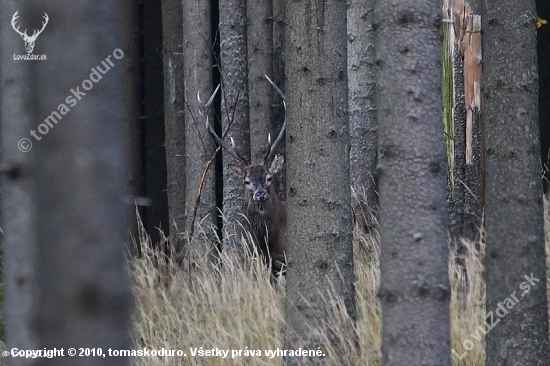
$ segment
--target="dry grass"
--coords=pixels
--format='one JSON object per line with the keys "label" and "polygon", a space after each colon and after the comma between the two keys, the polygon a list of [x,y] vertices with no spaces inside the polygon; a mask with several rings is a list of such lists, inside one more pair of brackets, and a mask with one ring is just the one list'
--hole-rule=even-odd
{"label": "dry grass", "polygon": [[[485,296],[484,263],[485,246],[482,240],[477,243],[462,241],[466,251],[462,254],[458,254],[451,249],[449,264],[449,275],[451,286],[451,338],[452,358],[453,366],[477,366],[484,365],[484,333],[479,329],[485,329]],[[469,340],[465,350],[462,344]],[[473,348],[467,350],[470,346],[470,341],[473,341]],[[463,262],[463,266],[456,264]],[[481,339],[476,341],[476,337]]]}
{"label": "dry grass", "polygon": [[[140,240],[146,251],[142,258],[133,260],[131,264],[135,302],[134,329],[134,348],[183,350],[187,357],[144,357],[135,359],[135,365],[280,365],[281,357],[269,358],[263,351],[283,349],[284,315],[284,279],[275,287],[270,284],[269,276],[261,261],[253,254],[243,261],[231,254],[221,252],[219,265],[203,263],[190,274],[183,271],[170,259],[157,257],[148,238],[143,231]],[[340,349],[332,349],[327,334],[319,334],[326,356],[326,365],[381,365],[381,318],[379,301],[376,296],[380,278],[378,234],[364,234],[356,227],[355,233],[355,270],[358,314],[356,324],[350,320],[340,299],[330,295],[326,300],[334,311],[328,319],[329,328],[339,330],[335,335],[340,341]],[[472,340],[472,334],[479,334],[481,338],[463,358],[452,355],[453,365],[475,366],[484,364],[484,334],[478,329],[484,325],[485,290],[483,261],[485,248],[481,239],[478,243],[462,242],[466,249],[462,255],[451,253],[449,271],[452,286],[451,325],[452,346],[459,355],[464,353],[463,341]],[[231,351],[226,359],[215,357],[192,357],[190,349],[195,347],[204,349],[239,350],[259,350],[263,356],[241,356],[231,359]],[[547,203],[545,199],[545,216],[547,247],[550,239],[550,217]],[[457,257],[464,263],[464,267],[457,265]]]}

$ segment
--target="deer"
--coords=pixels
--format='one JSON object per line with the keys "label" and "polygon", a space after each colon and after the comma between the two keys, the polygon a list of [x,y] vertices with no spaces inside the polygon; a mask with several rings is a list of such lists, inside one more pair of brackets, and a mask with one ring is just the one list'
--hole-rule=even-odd
{"label": "deer", "polygon": [[[266,264],[270,265],[272,273],[276,276],[281,273],[285,274],[287,241],[286,242],[287,212],[286,201],[282,201],[272,185],[273,177],[282,170],[285,158],[281,155],[273,155],[282,140],[286,129],[286,116],[282,127],[277,137],[272,144],[268,138],[268,147],[261,164],[253,165],[234,149],[234,142],[232,147],[219,137],[210,123],[206,112],[218,91],[219,85],[206,104],[202,105],[198,92],[197,97],[199,104],[199,114],[205,122],[207,130],[215,143],[240,162],[241,165],[229,164],[228,168],[233,175],[242,181],[244,185],[245,197],[242,213],[246,219],[245,227],[249,229],[253,239]],[[284,105],[284,95],[269,77],[265,76],[283,99]]]}
{"label": "deer", "polygon": [[31,54],[33,51],[37,37],[42,33],[48,23],[49,19],[48,14],[44,13],[42,25],[42,29],[38,30],[34,30],[32,36],[27,36],[27,29],[23,32],[19,31],[19,26],[16,27],[16,21],[19,16],[17,10],[12,18],[11,24],[13,29],[21,36],[25,43],[25,47],[28,54]]}

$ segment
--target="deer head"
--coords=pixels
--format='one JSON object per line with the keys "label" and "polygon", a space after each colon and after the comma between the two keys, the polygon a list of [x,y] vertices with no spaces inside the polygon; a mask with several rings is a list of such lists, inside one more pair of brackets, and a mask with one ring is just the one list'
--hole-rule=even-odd
{"label": "deer head", "polygon": [[16,20],[19,16],[17,10],[12,18],[11,24],[13,29],[21,36],[25,43],[25,47],[28,54],[32,53],[34,48],[36,39],[42,32],[45,28],[48,23],[49,19],[48,14],[44,13],[42,25],[42,29],[38,30],[34,30],[33,34],[31,36],[27,35],[27,29],[23,32],[19,31],[19,26],[16,27]]}
{"label": "deer head", "polygon": [[266,160],[260,165],[241,167],[237,165],[230,164],[229,167],[230,171],[238,178],[244,181],[245,187],[246,197],[245,201],[248,205],[256,203],[258,211],[263,212],[265,205],[271,197],[271,185],[273,176],[283,169],[284,159],[282,155],[276,155],[268,169]]}

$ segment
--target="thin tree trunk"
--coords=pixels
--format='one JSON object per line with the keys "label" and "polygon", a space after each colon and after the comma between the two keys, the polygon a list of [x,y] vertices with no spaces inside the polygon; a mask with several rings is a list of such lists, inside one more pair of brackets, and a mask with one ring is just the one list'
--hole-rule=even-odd
{"label": "thin tree trunk", "polygon": [[[328,301],[329,292],[341,298],[351,319],[355,319],[355,294],[353,280],[353,259],[349,173],[349,138],[347,108],[346,2],[315,3],[287,1],[285,5],[286,13],[286,78],[288,125],[287,137],[288,167],[288,266],[286,296],[286,317],[285,349],[316,349],[320,346],[318,331],[327,335],[335,350],[340,349],[339,341],[327,324],[330,312],[335,310]],[[298,358],[288,357],[286,361],[289,365],[306,363],[317,364],[322,361],[314,358]],[[332,354],[327,357],[344,360],[350,355]]]}
{"label": "thin tree trunk", "polygon": [[[236,146],[235,150],[250,161],[251,154],[250,143],[249,102],[248,90],[246,0],[220,0],[219,4],[220,20],[219,28],[222,88],[222,128],[224,132],[229,128],[227,139],[233,138]],[[243,182],[235,179],[229,170],[228,164],[236,161],[224,151],[223,156],[223,212],[228,222],[230,231],[234,230],[234,224],[238,217],[244,201],[243,192]]]}
{"label": "thin tree trunk", "polygon": [[[454,155],[452,176],[453,182],[452,187],[449,191],[449,228],[452,238],[456,241],[457,249],[461,250],[459,238],[464,237],[465,220],[464,213],[465,195],[468,194],[465,184],[465,169],[466,161],[465,157],[466,147],[466,110],[464,92],[464,66],[459,46],[455,44],[455,49],[453,55],[453,94],[454,104],[452,109],[453,117],[453,150]],[[465,237],[469,240],[474,238]]]}
{"label": "thin tree trunk", "polygon": [[[40,142],[29,135],[29,131],[36,128],[34,124],[35,120],[29,108],[33,103],[31,88],[33,81],[31,70],[32,61],[13,61],[13,54],[26,54],[23,41],[13,30],[9,21],[3,21],[0,25],[0,49],[6,50],[0,54],[0,89],[1,137],[2,201],[2,221],[1,225],[3,232],[3,265],[5,340],[8,349],[38,349],[38,338],[33,328],[33,323],[37,316],[36,297],[36,276],[35,262],[37,257],[36,248],[37,235],[35,223],[36,208],[33,199],[32,183],[31,179],[32,169],[31,165],[32,151],[23,152]],[[20,16],[19,21],[32,19],[27,6],[16,1],[1,1],[0,6],[0,14],[4,14],[4,19],[9,19],[18,11]],[[37,359],[14,358],[10,357],[6,359],[9,365],[38,365]],[[37,43],[36,47],[37,51],[48,52],[43,44]]]}
{"label": "thin tree trunk", "polygon": [[169,218],[169,232],[174,244],[175,253],[180,253],[184,248],[187,238],[185,234],[187,224],[185,215],[186,195],[186,158],[184,104],[184,84],[183,75],[184,65],[182,44],[183,40],[183,12],[181,0],[162,0],[163,47],[164,81],[164,124],[167,176],[167,194]]}
{"label": "thin tree trunk", "polygon": [[[31,112],[34,120],[40,122],[38,129],[41,138],[32,150],[33,166],[32,173],[37,222],[30,228],[37,227],[38,264],[37,268],[38,316],[34,322],[34,330],[39,338],[39,349],[65,349],[65,357],[43,358],[39,363],[45,365],[128,365],[128,357],[68,357],[69,348],[99,348],[103,351],[130,349],[129,318],[129,293],[126,282],[125,243],[127,239],[125,221],[126,164],[123,147],[126,112],[124,95],[120,86],[126,83],[122,60],[124,56],[121,46],[123,41],[120,19],[123,5],[115,5],[110,1],[95,1],[92,7],[88,1],[71,1],[49,3],[51,21],[40,40],[48,54],[48,62],[32,63],[33,75]],[[32,1],[30,7],[31,17],[40,18],[44,11],[43,1]]]}
{"label": "thin tree trunk", "polygon": [[539,83],[539,122],[541,149],[541,154],[543,169],[543,186],[545,194],[549,192],[550,176],[550,66],[548,62],[550,59],[550,25],[548,21],[550,17],[550,2],[545,0],[536,0],[537,16],[547,21],[546,25],[541,23],[537,31],[537,47]]}
{"label": "thin tree trunk", "polygon": [[538,120],[538,85],[536,43],[536,10],[534,0],[516,1],[484,1],[482,22],[483,34],[483,114],[485,138],[486,195],[485,218],[487,256],[486,260],[487,314],[494,313],[494,319],[499,321],[486,336],[486,365],[546,365],[550,359],[548,332],[548,306],[546,288],[545,240],[543,222],[542,190]]}
{"label": "thin tree trunk", "polygon": [[450,231],[454,240],[459,244],[461,238],[473,241],[479,238],[479,232],[481,224],[483,196],[482,191],[482,148],[480,100],[481,70],[481,28],[479,12],[474,12],[471,8],[470,3],[451,2],[449,9],[452,14],[453,23],[449,23],[448,32],[453,32],[455,44],[444,47],[454,47],[453,53],[454,81],[454,99],[455,103],[452,110],[453,114],[454,131],[449,132],[453,134],[454,160],[452,189],[449,196]]}
{"label": "thin tree trunk", "polygon": [[402,1],[397,2],[378,1],[375,12],[376,20],[377,109],[379,147],[378,164],[380,200],[379,207],[379,218],[381,234],[381,283],[379,291],[382,306],[383,334],[382,352],[384,365],[399,365],[418,364],[438,366],[451,365],[450,352],[449,305],[450,293],[447,262],[448,258],[446,196],[446,159],[441,100],[441,5],[431,1]]}
{"label": "thin tree trunk", "polygon": [[252,163],[262,163],[268,144],[268,134],[272,134],[274,139],[277,131],[273,130],[273,88],[267,81],[264,75],[273,76],[273,28],[271,19],[273,10],[273,1],[257,0],[247,0],[247,13],[248,23],[247,27],[248,69],[250,135]]}
{"label": "thin tree trunk", "polygon": [[[216,239],[212,227],[216,225],[217,215],[214,168],[211,168],[205,178],[196,217],[192,218],[203,171],[207,163],[213,157],[215,146],[208,134],[198,114],[197,92],[199,92],[203,101],[207,100],[212,93],[212,68],[211,15],[210,0],[185,0],[183,4],[184,14],[183,28],[184,46],[184,62],[185,96],[186,156],[187,160],[186,167],[187,191],[186,204],[187,230],[191,230],[193,224],[194,237],[199,239],[191,243],[196,252],[195,261],[199,257],[203,257],[213,249],[212,245]],[[214,122],[215,118],[214,113],[210,113],[210,121]],[[202,223],[202,228],[198,225]]]}
{"label": "thin tree trunk", "polygon": [[142,63],[141,67],[142,109],[144,160],[142,175],[144,176],[144,192],[151,200],[151,204],[144,209],[144,222],[146,230],[151,237],[155,246],[160,240],[159,228],[166,231],[169,226],[169,221],[167,201],[167,178],[166,155],[164,147],[165,141],[163,98],[164,88],[163,84],[162,35],[162,13],[160,1],[152,0],[142,0],[140,12],[140,24],[142,31]]}
{"label": "thin tree trunk", "polygon": [[[284,55],[283,51],[285,35],[284,12],[284,0],[273,0],[272,10],[273,42],[272,69],[274,74],[271,78],[281,90],[285,90],[285,78]],[[272,93],[274,99],[272,100],[273,110],[272,114],[274,119],[273,127],[273,131],[280,131],[285,119],[285,109],[280,97],[277,93]],[[284,169],[274,177],[275,183],[275,188],[279,196],[283,201],[286,200],[286,169]],[[286,140],[282,140],[279,146],[279,152],[284,155],[286,154]]]}
{"label": "thin tree trunk", "polygon": [[[128,211],[128,217],[125,225],[129,228],[130,235],[134,238],[138,238],[137,221],[134,203],[134,199],[137,199],[136,203],[141,204],[140,199],[143,195],[142,162],[142,130],[140,114],[140,99],[139,74],[140,70],[139,63],[139,39],[138,4],[132,0],[125,0],[122,15],[121,23],[123,24],[124,40],[122,48],[125,55],[123,67],[127,75],[125,77],[127,81],[124,86],[126,99],[124,103],[126,110],[127,116],[124,120],[128,122],[125,128],[125,140],[126,154],[128,162],[128,173],[127,178],[129,201],[127,198],[126,203],[131,205],[132,209]],[[130,253],[137,255],[139,252],[139,248],[134,248],[132,239],[129,237]],[[140,208],[140,214],[144,210]]]}
{"label": "thin tree trunk", "polygon": [[377,133],[376,120],[375,90],[374,55],[374,33],[372,28],[373,12],[373,1],[363,1],[353,0],[348,2],[347,21],[348,43],[348,77],[349,97],[348,101],[350,133],[350,179],[352,188],[355,192],[352,196],[352,208],[356,222],[358,223],[367,231],[375,225],[373,216],[376,211],[378,199],[377,195],[376,174]]}

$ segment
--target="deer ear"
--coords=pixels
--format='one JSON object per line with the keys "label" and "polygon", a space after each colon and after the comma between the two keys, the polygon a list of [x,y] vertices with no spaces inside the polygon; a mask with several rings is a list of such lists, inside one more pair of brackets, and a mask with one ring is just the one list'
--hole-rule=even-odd
{"label": "deer ear", "polygon": [[277,174],[282,168],[284,163],[284,159],[283,155],[276,155],[270,166],[269,171],[273,174]]}
{"label": "deer ear", "polygon": [[244,173],[241,167],[237,166],[238,165],[229,164],[228,166],[230,170],[234,176],[240,179],[243,179],[244,175]]}

